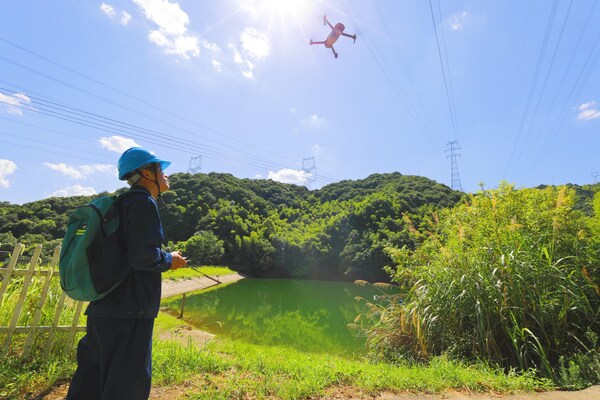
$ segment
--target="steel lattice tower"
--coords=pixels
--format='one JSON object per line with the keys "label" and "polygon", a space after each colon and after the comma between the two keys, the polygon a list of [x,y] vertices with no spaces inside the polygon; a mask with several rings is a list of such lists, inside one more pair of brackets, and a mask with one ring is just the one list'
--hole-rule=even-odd
{"label": "steel lattice tower", "polygon": [[451,158],[450,159],[451,163],[451,189],[456,190],[462,191],[461,181],[459,172],[457,158],[461,155],[457,152],[461,150],[458,146],[458,140],[453,140],[455,141],[448,142],[447,145],[449,148],[444,151],[451,153],[447,157]]}
{"label": "steel lattice tower", "polygon": [[314,156],[313,157],[303,158],[302,165],[302,170],[308,174],[307,183],[307,187],[310,188],[311,184],[316,181],[317,177],[317,171],[316,164]]}
{"label": "steel lattice tower", "polygon": [[190,158],[188,169],[188,173],[194,174],[200,171],[201,169],[202,157],[203,156],[199,155],[198,156]]}

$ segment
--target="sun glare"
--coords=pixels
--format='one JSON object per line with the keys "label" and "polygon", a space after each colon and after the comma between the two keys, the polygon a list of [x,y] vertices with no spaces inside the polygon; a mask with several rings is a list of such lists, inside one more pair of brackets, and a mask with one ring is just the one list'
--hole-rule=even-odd
{"label": "sun glare", "polygon": [[240,3],[241,8],[251,13],[256,17],[267,20],[271,29],[276,21],[283,29],[291,24],[302,25],[303,21],[308,15],[312,7],[313,1],[305,0],[241,0]]}
{"label": "sun glare", "polygon": [[308,8],[310,2],[305,0],[262,0],[264,9],[281,15],[286,14],[291,15],[296,17],[300,17]]}

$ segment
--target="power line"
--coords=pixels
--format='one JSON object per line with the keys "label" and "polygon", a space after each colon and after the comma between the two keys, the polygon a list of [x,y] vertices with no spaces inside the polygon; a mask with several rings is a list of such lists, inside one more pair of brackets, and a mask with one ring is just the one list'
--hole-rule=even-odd
{"label": "power line", "polygon": [[[529,121],[529,124],[525,132],[525,139],[532,133],[533,124],[536,119],[547,86],[556,58],[560,45],[562,41],[572,8],[573,0],[571,0],[568,7],[567,12],[565,17],[553,52],[548,69],[545,76],[541,89],[537,97],[537,101],[532,115]],[[539,133],[533,137],[533,141],[529,147],[529,154],[531,154],[537,143],[539,137]],[[521,156],[528,147],[524,146],[519,149],[517,156],[517,161],[521,159]],[[524,160],[530,159],[528,156]]]}
{"label": "power line", "polygon": [[[242,158],[236,157],[216,147],[199,144],[188,140],[184,140],[169,134],[151,129],[145,128],[93,113],[71,106],[54,102],[34,96],[30,96],[31,104],[20,104],[19,108],[98,130],[115,134],[120,134],[134,138],[144,140],[167,148],[192,154],[197,153],[198,150],[207,153],[207,157],[214,159],[228,158],[244,165],[261,168],[283,169],[287,166],[253,157]],[[334,182],[331,178],[320,176],[319,181]],[[9,89],[0,87],[0,93]]]}
{"label": "power line", "polygon": [[[37,53],[20,45],[0,36],[0,41],[47,62],[71,73],[112,91],[169,115],[191,124],[209,132],[223,136],[229,139],[235,140],[249,146],[270,154],[285,158],[292,159],[291,157],[286,156],[275,153],[270,150],[257,146],[253,143],[243,141],[238,138],[234,138],[227,134],[186,118],[126,92],[80,72],[63,64]],[[78,88],[74,86],[53,78],[45,74],[30,68],[30,71],[54,81],[72,88],[78,91]],[[19,67],[28,69],[28,68],[5,57],[3,60]],[[115,103],[113,104],[131,111],[124,106]],[[112,103],[109,99],[99,98],[108,102]],[[93,95],[85,90],[84,93]],[[204,137],[204,139],[211,140],[210,138]],[[150,117],[144,114],[141,114],[146,117]]]}
{"label": "power line", "polygon": [[394,80],[393,75],[390,71],[392,70],[385,61],[385,57],[379,56],[382,52],[376,44],[377,40],[372,40],[370,32],[360,13],[352,0],[350,0],[350,4],[354,11],[353,13],[343,4],[341,0],[337,0],[339,5],[354,25],[356,30],[358,31],[357,19],[361,21],[363,28],[359,30],[364,33],[362,40],[370,54],[397,97],[404,105],[408,113],[430,144],[435,147],[436,143],[433,139],[431,134],[421,119],[410,101],[410,97],[406,94],[400,85]]}
{"label": "power line", "polygon": [[[403,70],[408,78],[410,84],[425,114],[427,121],[433,121],[433,118],[429,115],[428,109],[425,105],[423,101],[420,93],[416,86],[412,77],[399,51],[395,41],[393,39],[387,24],[381,12],[377,2],[372,2],[375,8],[384,28],[386,35],[391,43],[395,53]],[[442,142],[443,140],[433,125],[433,130],[439,141]]]}
{"label": "power line", "polygon": [[447,73],[444,66],[437,27],[434,14],[433,6],[431,0],[429,0],[432,21],[436,40],[439,59],[442,71],[447,102],[451,119],[452,127],[453,129],[454,139],[457,139],[457,132],[453,102],[453,95],[451,97],[446,76],[447,74],[449,79],[449,69]]}
{"label": "power line", "polygon": [[[3,56],[0,56],[0,60],[26,70],[50,80],[95,98],[157,122],[188,133],[197,137],[197,133],[174,125],[148,115],[108,99],[59,79],[53,77],[43,72],[39,71]],[[15,46],[19,48],[69,71],[117,92],[139,101],[141,100],[124,92],[103,83],[93,78],[89,77],[59,63],[50,60],[2,38],[0,38],[4,42]],[[210,138],[203,137],[205,140],[212,142],[224,147],[228,147],[238,152],[242,153],[251,154],[244,150],[241,150],[233,146],[220,143]],[[254,162],[263,163],[260,168],[265,168],[264,161],[252,156]],[[334,182],[338,180],[322,176],[321,175],[320,180]],[[227,136],[221,132],[202,126],[202,128],[222,135]],[[267,164],[271,164],[271,168],[279,168],[283,166],[269,162],[268,161]],[[251,146],[266,152],[273,153],[252,144]],[[47,109],[40,113],[47,115],[52,113]],[[177,116],[176,114],[171,113],[165,110],[161,111]],[[64,119],[74,123],[73,119]],[[61,117],[55,114],[53,116],[60,119]],[[39,112],[34,109],[29,111]],[[181,120],[185,118],[178,116]],[[142,101],[145,104],[151,104],[146,102]],[[193,122],[186,120],[188,122]]]}
{"label": "power line", "polygon": [[[552,127],[548,131],[545,129],[542,131],[546,132],[545,139],[537,156],[531,164],[530,174],[536,171],[547,153],[551,144],[555,139],[559,131],[572,109],[569,105],[572,105],[583,89],[592,72],[596,70],[596,66],[600,59],[600,31],[595,40],[591,51],[587,53],[587,56],[571,90],[565,97],[564,95],[565,100]],[[598,1],[596,0],[590,10],[585,24],[579,36],[577,45],[572,53],[571,59],[568,69],[568,71],[575,56],[575,51],[577,51],[582,40],[583,35],[587,30],[587,23],[591,18],[591,16],[595,10]]]}
{"label": "power line", "polygon": [[537,59],[532,82],[530,87],[525,106],[517,132],[517,137],[513,144],[513,146],[507,166],[507,176],[513,161],[514,157],[520,143],[529,109],[537,83],[537,80],[542,66],[550,36],[556,16],[558,4],[558,0],[554,0],[548,19],[540,51]]}

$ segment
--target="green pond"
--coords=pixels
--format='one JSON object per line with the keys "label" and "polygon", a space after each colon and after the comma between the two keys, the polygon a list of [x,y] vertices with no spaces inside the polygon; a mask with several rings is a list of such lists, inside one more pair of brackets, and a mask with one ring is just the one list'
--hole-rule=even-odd
{"label": "green pond", "polygon": [[[186,296],[184,316],[185,320],[204,330],[222,336],[257,344],[295,347],[301,351],[349,355],[359,355],[365,353],[365,339],[359,336],[346,325],[353,322],[357,315],[367,310],[365,304],[356,300],[357,295],[373,302],[376,296],[383,294],[378,289],[345,282],[265,279],[245,279],[212,291]],[[179,310],[181,299],[167,301],[162,304],[174,310]]]}

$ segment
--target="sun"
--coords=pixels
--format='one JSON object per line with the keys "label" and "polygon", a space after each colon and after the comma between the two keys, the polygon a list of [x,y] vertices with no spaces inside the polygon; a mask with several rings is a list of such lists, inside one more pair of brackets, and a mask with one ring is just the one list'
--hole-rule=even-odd
{"label": "sun", "polygon": [[313,8],[315,2],[310,0],[240,0],[240,7],[254,15],[256,17],[267,21],[271,29],[275,23],[279,23],[280,26],[284,28],[292,24],[301,25],[310,13]]}
{"label": "sun", "polygon": [[286,14],[296,17],[300,16],[307,11],[310,6],[310,2],[305,0],[262,0],[263,6],[265,10],[270,10],[271,13],[277,14],[281,15]]}

